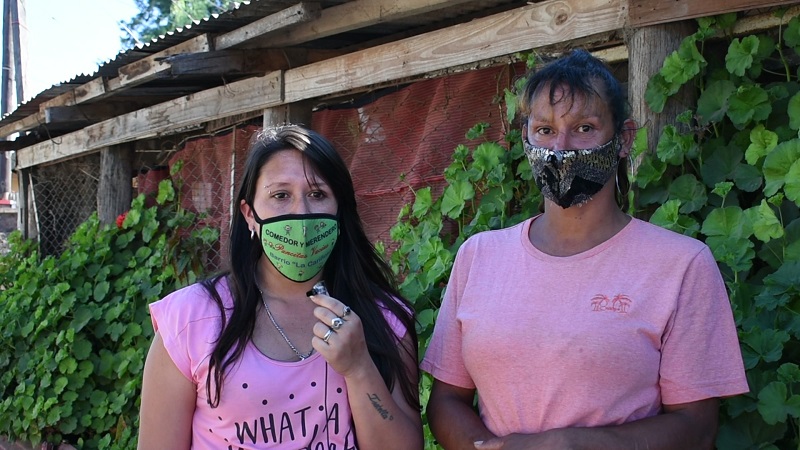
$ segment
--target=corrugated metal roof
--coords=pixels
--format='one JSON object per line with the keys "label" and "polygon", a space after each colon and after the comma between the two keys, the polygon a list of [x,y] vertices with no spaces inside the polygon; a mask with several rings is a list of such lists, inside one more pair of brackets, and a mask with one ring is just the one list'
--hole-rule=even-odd
{"label": "corrugated metal roof", "polygon": [[[40,104],[99,77],[118,77],[118,69],[131,63],[169,48],[197,36],[207,33],[218,33],[230,31],[239,28],[267,15],[278,12],[298,2],[289,0],[247,0],[242,2],[236,2],[230,10],[201,19],[151,41],[119,52],[115,57],[101,64],[95,72],[88,74],[79,74],[72,78],[51,86],[20,105],[0,120],[0,126],[23,118],[37,112]],[[330,0],[320,2],[325,8],[351,0]]]}

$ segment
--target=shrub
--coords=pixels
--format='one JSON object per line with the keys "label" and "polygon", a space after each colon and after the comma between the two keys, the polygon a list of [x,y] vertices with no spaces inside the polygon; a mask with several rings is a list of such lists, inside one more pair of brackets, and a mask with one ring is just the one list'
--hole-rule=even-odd
{"label": "shrub", "polygon": [[219,237],[218,230],[196,227],[197,215],[180,207],[171,179],[161,181],[155,206],[147,208],[142,195],[133,200],[130,210],[111,225],[101,225],[95,214],[77,228],[60,256],[41,258],[34,243],[22,239],[18,231],[10,236],[11,251],[0,259],[0,306],[0,366],[5,368],[0,377],[0,434],[18,440],[56,443],[67,441],[78,447],[97,449],[135,448],[143,364],[153,333],[147,307],[149,303],[193,281],[202,274],[205,252]]}

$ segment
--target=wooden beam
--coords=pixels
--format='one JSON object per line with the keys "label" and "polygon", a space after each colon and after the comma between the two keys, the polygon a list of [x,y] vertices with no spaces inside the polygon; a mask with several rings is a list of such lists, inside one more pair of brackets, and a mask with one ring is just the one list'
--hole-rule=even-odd
{"label": "wooden beam", "polygon": [[[275,42],[288,45],[309,40],[318,25],[320,37],[372,24],[426,12],[464,2],[469,0],[409,0],[401,3],[390,0],[357,0],[323,10],[320,19],[311,23],[297,26],[297,32],[286,38],[277,37]],[[49,107],[66,106],[99,100],[147,79],[168,73],[171,65],[158,62],[158,58],[194,51],[207,51],[209,36],[203,35],[146,58],[139,66],[139,60],[120,69],[125,75],[115,79],[98,78],[40,105],[40,113]],[[481,46],[492,47],[499,50],[495,55],[502,53],[503,43],[490,41],[497,35],[505,40],[507,30],[491,30],[491,24],[478,26],[474,23],[485,24],[492,18],[485,18],[462,25],[459,32],[483,34],[485,27],[490,35],[485,39],[475,36],[467,63],[492,57],[482,57]],[[543,11],[546,20],[567,20],[573,2],[552,0],[505,13],[505,17],[532,11]],[[564,28],[564,23],[553,26],[548,24],[538,33],[527,28],[527,24],[516,21],[524,29],[513,31],[518,40],[513,44],[507,42],[504,47],[512,49],[508,53],[529,49],[539,36],[547,34],[551,30]],[[0,137],[32,129],[44,120],[44,115],[40,117],[30,117],[0,128]],[[447,48],[442,49],[437,43],[439,36],[453,40],[452,33],[433,32],[419,37],[410,43],[447,52]],[[290,50],[286,54],[274,55],[275,66],[263,67],[264,72],[296,66]],[[622,8],[625,0],[611,0],[607,9]],[[588,7],[581,5],[578,11],[592,11],[598,0],[591,0]],[[378,48],[391,52],[397,51],[398,46],[392,43]],[[322,54],[313,56],[309,54],[307,59],[311,62],[331,56]],[[406,77],[391,75],[391,63],[385,77],[390,80]],[[338,92],[329,85],[320,96]],[[338,59],[331,62],[335,67],[347,67]],[[546,38],[547,43],[558,43],[558,39]],[[581,34],[585,30],[578,30],[575,34]],[[368,60],[363,60],[360,65],[367,64]],[[546,8],[557,12],[548,13]],[[460,36],[454,39],[457,45]],[[387,55],[396,60],[397,56]],[[380,70],[377,66],[370,70]],[[520,48],[519,40],[524,42]],[[453,65],[463,64],[456,61]],[[317,76],[333,75],[329,73]],[[350,90],[341,88],[341,92]]]}
{"label": "wooden beam", "polygon": [[248,42],[247,46],[276,48],[292,46],[333,35],[381,23],[389,22],[429,13],[436,10],[469,2],[474,0],[406,0],[402,1],[392,0],[355,0],[343,4],[323,9],[318,20],[301,24],[291,28],[282,30],[265,37],[256,39],[252,44]]}
{"label": "wooden beam", "polygon": [[148,137],[232,115],[404,79],[530,49],[568,43],[575,40],[624,28],[626,0],[584,0],[577,2],[562,0],[549,0],[426,34],[289,70],[274,79],[269,76],[243,80],[228,85],[201,92],[121,116],[60,137],[58,145],[53,141],[44,142],[19,150],[17,154],[17,166],[24,168],[85,154],[106,146]]}
{"label": "wooden beam", "polygon": [[[584,17],[599,2],[574,2],[550,0],[512,11],[503,18],[498,15],[454,27],[464,42],[458,42],[449,29],[381,46],[379,52],[386,52],[383,58],[369,59],[377,53],[364,51],[323,63],[313,64],[304,71],[287,71],[288,98],[329,95],[336,92],[333,85],[340,73],[348,73],[344,80],[358,79],[357,73],[368,74],[367,82],[350,82],[351,87],[367,86],[374,80],[392,81],[403,78],[405,73],[425,73],[425,66],[437,58],[438,49],[456,48],[456,54],[447,54],[446,64],[433,64],[431,72],[481,59],[486,60],[492,58],[483,53],[488,48],[493,55],[508,53],[561,42],[568,42],[571,36],[582,36],[592,32],[592,23]],[[270,43],[288,45],[365,26],[377,21],[394,19],[427,8],[450,6],[463,0],[409,0],[403,3],[387,0],[356,0],[333,7],[324,9],[320,18],[310,23],[300,24],[282,34],[270,36]],[[709,0],[705,2],[686,0],[612,0],[594,28],[609,29],[600,22],[607,20],[610,9],[628,10],[632,24],[638,26],[659,22],[664,22],[746,8],[798,5],[798,1],[752,0]],[[110,96],[123,88],[123,79],[99,77],[39,105],[40,112],[0,128],[0,136],[7,136],[32,129],[45,122],[46,108],[93,102]],[[186,51],[200,43],[199,51],[207,51],[208,36],[203,35],[159,53],[151,62],[168,55]],[[146,71],[134,76],[137,61],[124,69],[128,86],[146,79]],[[414,53],[423,58],[398,69],[394,63],[382,66],[390,58],[401,58],[405,65]],[[507,18],[509,14],[528,14],[534,21],[525,20],[523,30],[514,29],[522,19],[515,21]],[[563,23],[559,26],[557,22],[569,20],[569,24],[578,23],[583,29],[565,33]],[[315,89],[303,95],[302,85],[313,82]],[[508,21],[507,30],[499,29],[490,22]],[[303,79],[308,71],[321,71],[309,79]],[[361,59],[369,62],[353,66],[349,63]],[[290,62],[284,66],[279,64],[275,68],[291,67],[294,63]],[[472,51],[474,55],[465,59],[465,51]],[[320,70],[329,68],[342,69],[341,72]],[[769,22],[771,17],[764,16],[760,20]],[[514,41],[505,41],[509,32]],[[404,51],[399,46],[408,46],[410,51]],[[352,88],[338,89],[344,93]],[[764,28],[760,23],[752,26]],[[439,43],[434,39],[446,39]],[[773,17],[772,22],[781,20]]]}
{"label": "wooden beam", "polygon": [[125,102],[107,102],[94,104],[90,104],[67,106],[60,106],[47,108],[44,112],[46,124],[67,123],[95,123],[119,115],[127,113],[145,106],[146,105],[132,101]]}
{"label": "wooden beam", "polygon": [[166,57],[177,54],[209,52],[210,48],[210,38],[206,33],[188,40],[147,57],[136,61],[120,68],[118,72],[119,89],[129,88],[166,75],[171,66],[163,61]]}
{"label": "wooden beam", "polygon": [[[152,55],[136,61],[117,70],[120,76],[113,78],[99,77],[45,102],[40,105],[40,113],[49,107],[68,106],[99,100],[109,96],[124,88],[129,88],[158,77],[160,72],[169,68],[162,65],[158,60],[178,53],[204,52],[209,50],[209,36],[201,35]],[[0,136],[6,136],[3,132],[0,128]]]}
{"label": "wooden beam", "polygon": [[226,50],[203,53],[196,53],[173,55],[162,60],[161,63],[169,67],[168,73],[170,77],[198,75],[225,75],[245,72],[247,65],[248,58],[246,53],[242,51],[235,51]]}
{"label": "wooden beam", "polygon": [[502,55],[506,55],[561,43],[566,46],[570,41],[610,31],[621,30],[625,25],[627,0],[584,0],[578,1],[551,0],[519,8],[444,29],[351,53],[341,57],[308,65],[285,72],[285,96],[288,103],[411,77]]}
{"label": "wooden beam", "polygon": [[800,3],[796,1],[764,0],[705,0],[701,1],[695,0],[631,0],[629,6],[629,25],[634,28],[683,20],[726,13],[776,6],[788,6]]}
{"label": "wooden beam", "polygon": [[13,122],[2,127],[0,127],[0,137],[4,138],[12,134],[29,130],[37,127],[45,123],[46,120],[44,112],[40,111],[37,113],[27,116],[20,120]]}
{"label": "wooden beam", "polygon": [[739,36],[747,34],[755,33],[770,29],[776,28],[780,26],[785,26],[791,18],[800,15],[800,6],[792,6],[787,9],[783,17],[778,17],[773,14],[761,14],[753,16],[744,17],[736,21],[732,31],[734,35]]}
{"label": "wooden beam", "polygon": [[108,77],[98,77],[88,82],[60,95],[42,103],[39,107],[42,113],[47,107],[64,106],[69,106],[102,98],[110,94],[107,88]]}
{"label": "wooden beam", "polygon": [[17,169],[39,165],[95,152],[105,147],[139,139],[150,138],[166,132],[172,132],[183,127],[194,126],[200,123],[268,107],[283,104],[281,72],[273,72],[262,77],[248,79],[193,94],[107,120],[90,126],[78,131],[22,149],[17,152]]}
{"label": "wooden beam", "polygon": [[236,46],[247,41],[290,26],[301,23],[307,23],[320,17],[321,9],[319,3],[298,3],[298,4],[278,12],[262,18],[242,27],[230,32],[220,35],[214,39],[214,48],[217,50],[222,50]]}
{"label": "wooden beam", "polygon": [[261,75],[272,71],[288,69],[313,62],[340,56],[345,53],[339,50],[320,50],[295,48],[295,49],[281,49],[225,50],[194,54],[183,54],[171,56],[163,61],[170,65],[169,73],[170,77],[181,77],[197,75],[216,75],[220,76],[231,75]]}

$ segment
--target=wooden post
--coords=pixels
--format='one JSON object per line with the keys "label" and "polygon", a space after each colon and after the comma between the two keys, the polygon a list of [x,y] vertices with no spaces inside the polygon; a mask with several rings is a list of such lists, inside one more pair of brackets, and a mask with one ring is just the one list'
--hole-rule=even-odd
{"label": "wooden post", "polygon": [[101,149],[100,176],[97,194],[97,209],[100,222],[106,224],[112,224],[120,214],[126,211],[130,208],[132,197],[132,143],[126,143]]}
{"label": "wooden post", "polygon": [[296,124],[311,128],[312,103],[308,101],[301,101],[265,109],[263,115],[263,127],[286,125],[287,124]]}
{"label": "wooden post", "polygon": [[34,199],[32,193],[33,186],[30,180],[30,175],[31,169],[22,169],[18,171],[19,187],[18,210],[18,227],[25,239],[37,239],[38,235],[35,225],[34,208],[33,203]]}
{"label": "wooden post", "polygon": [[642,127],[648,127],[648,150],[654,153],[664,126],[671,124],[676,126],[683,125],[675,122],[675,116],[695,106],[695,94],[691,86],[686,85],[674,96],[667,101],[663,111],[657,114],[650,110],[645,101],[644,96],[649,79],[660,70],[666,57],[678,48],[683,38],[695,31],[694,21],[684,21],[672,23],[634,28],[628,37],[629,60],[628,79],[629,98],[632,118]]}

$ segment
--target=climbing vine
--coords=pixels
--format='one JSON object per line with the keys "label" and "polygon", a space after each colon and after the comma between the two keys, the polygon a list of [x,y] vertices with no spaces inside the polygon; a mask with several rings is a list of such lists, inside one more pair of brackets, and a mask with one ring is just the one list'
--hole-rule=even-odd
{"label": "climbing vine", "polygon": [[[196,226],[199,216],[180,207],[180,198],[172,180],[162,180],[153,206],[146,206],[148,199],[142,194],[132,202],[131,208],[111,226],[101,225],[95,213],[74,232],[61,255],[41,258],[33,242],[23,240],[18,230],[11,235],[11,251],[0,259],[0,364],[4,369],[0,375],[0,434],[15,440],[58,444],[63,440],[80,448],[101,449],[135,449],[138,424],[138,405],[145,356],[153,335],[147,305],[176,289],[192,282],[203,273],[203,259],[220,236],[217,229]],[[173,167],[173,175],[180,169],[179,164]]]}
{"label": "climbing vine", "polygon": [[[668,99],[684,86],[696,90],[698,101],[661,132],[656,149],[646,149],[646,128],[638,133],[633,152],[638,167],[631,181],[635,187],[634,214],[666,228],[703,240],[711,248],[728,286],[751,392],[722,402],[718,449],[800,449],[800,150],[800,83],[797,59],[800,54],[800,19],[784,17],[779,29],[743,37],[732,36],[735,14],[699,19],[697,32],[686,38],[650,82],[644,96],[651,110],[661,112]],[[144,354],[152,336],[146,304],[202,275],[202,250],[219,239],[218,230],[193,227],[198,218],[182,208],[169,179],[160,185],[156,206],[148,207],[140,196],[116,226],[102,226],[94,216],[77,229],[62,256],[41,258],[33,245],[14,234],[11,253],[0,258],[0,366],[6,368],[0,376],[0,435],[34,442],[67,440],[85,448],[134,448]],[[451,165],[444,171],[445,185],[440,193],[428,187],[416,190],[414,202],[404,207],[390,236],[397,246],[390,259],[401,280],[402,293],[414,302],[419,317],[420,355],[426,350],[456,251],[466,238],[478,232],[511,226],[535,214],[541,200],[522,150],[519,127],[511,127],[501,143],[486,139],[487,124],[478,124],[467,132],[467,144],[456,147]],[[514,86],[504,91],[508,123],[516,119]],[[427,401],[431,379],[425,375],[420,386],[423,405]],[[427,430],[426,447],[437,448]]]}
{"label": "climbing vine", "polygon": [[[700,239],[710,247],[728,285],[751,393],[722,401],[718,449],[773,449],[800,448],[800,263],[800,85],[796,60],[800,52],[800,17],[785,18],[779,29],[743,37],[733,37],[736,14],[699,19],[697,32],[685,38],[678,49],[667,57],[660,72],[650,79],[644,98],[654,112],[661,112],[667,100],[685,86],[696,91],[698,101],[661,132],[656,149],[647,149],[647,129],[643,127],[637,135],[633,153],[638,168],[632,177],[634,214],[663,227]],[[418,189],[414,202],[403,209],[391,236],[399,245],[391,257],[394,269],[402,281],[401,292],[414,302],[419,316],[420,354],[425,353],[456,251],[466,238],[478,232],[513,225],[533,215],[540,201],[516,129],[508,132],[503,143],[483,139],[486,124],[478,124],[466,134],[471,146],[459,145],[454,152],[452,164],[445,170],[445,189],[435,200],[430,188]],[[514,87],[505,92],[509,123],[516,118]],[[429,395],[431,379],[425,374],[420,392],[424,403]],[[426,428],[426,448],[438,447]]]}

